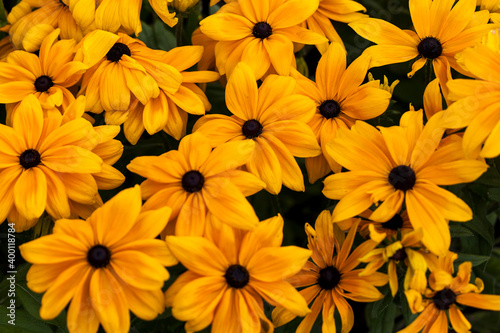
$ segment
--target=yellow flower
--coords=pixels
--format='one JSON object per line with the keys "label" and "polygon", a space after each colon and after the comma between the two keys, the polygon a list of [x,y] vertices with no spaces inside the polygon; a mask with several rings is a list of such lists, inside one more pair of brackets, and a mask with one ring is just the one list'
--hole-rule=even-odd
{"label": "yellow flower", "polygon": [[45,320],[53,319],[70,303],[67,316],[67,324],[70,332],[97,332],[100,323],[107,332],[129,332],[130,326],[129,310],[141,319],[151,320],[164,311],[164,300],[161,288],[170,276],[164,266],[171,266],[177,263],[164,242],[155,238],[166,224],[171,210],[166,208],[145,212],[141,212],[141,195],[139,185],[119,193],[97,210],[86,220],[75,220],[63,219],[56,221],[52,234],[21,245],[20,250],[25,260],[33,264],[27,274],[27,283],[29,288],[38,293],[45,292],[40,310],[40,317]]}
{"label": "yellow flower", "polygon": [[[149,99],[144,106],[136,99],[131,103],[130,107],[126,112],[118,111],[106,111],[105,120],[107,124],[116,125],[124,124],[124,130],[127,140],[133,144],[137,142],[145,130],[151,135],[163,130],[179,141],[186,132],[188,114],[202,115],[212,107],[204,93],[195,83],[205,83],[219,79],[219,73],[208,71],[185,71],[197,63],[203,55],[203,46],[185,46],[175,48],[168,52],[158,51],[152,56],[137,59],[153,66],[152,60],[171,66],[182,75],[182,83],[174,94],[169,90],[165,90],[160,87],[160,93],[158,97]],[[163,72],[151,72],[152,77],[158,82],[164,81]]]}
{"label": "yellow flower", "polygon": [[388,220],[401,210],[402,205],[405,200],[407,212],[414,229],[423,228],[423,244],[431,251],[439,255],[447,252],[450,244],[450,235],[447,221],[469,221],[472,217],[472,211],[460,198],[438,186],[470,182],[478,178],[488,167],[484,161],[464,159],[460,143],[461,138],[455,135],[440,145],[441,139],[445,129],[440,126],[441,114],[434,115],[423,128],[423,112],[407,111],[401,118],[400,125],[387,128],[379,127],[380,131],[364,122],[357,121],[350,131],[340,128],[336,137],[327,146],[327,152],[338,162],[350,171],[335,174],[326,178],[323,193],[330,199],[340,199],[333,212],[333,221],[340,221],[359,214],[369,208],[374,204],[379,205],[369,218],[380,221]]}
{"label": "yellow flower", "polygon": [[257,79],[262,78],[271,66],[279,75],[289,75],[292,64],[295,60],[293,42],[305,44],[323,43],[327,41],[324,37],[298,26],[316,11],[320,0],[303,1],[299,0],[292,0],[284,2],[280,0],[241,0],[224,5],[216,14],[208,17],[200,22],[200,29],[207,36],[218,41],[215,51],[217,66],[221,75],[225,74],[229,76],[238,62],[245,62],[251,68]]}
{"label": "yellow flower", "polygon": [[279,215],[259,223],[253,231],[241,231],[219,223],[211,223],[211,228],[207,231],[206,238],[196,237],[182,237],[168,236],[166,241],[172,253],[188,270],[180,276],[166,292],[166,305],[172,308],[172,313],[178,320],[186,321],[185,331],[199,331],[212,323],[212,332],[221,332],[234,333],[243,332],[256,333],[273,331],[273,326],[264,315],[263,300],[274,306],[282,306],[298,316],[304,316],[310,311],[302,296],[285,280],[299,271],[311,254],[311,251],[293,246],[280,247],[282,242],[283,219]]}
{"label": "yellow flower", "polygon": [[187,12],[197,4],[198,4],[199,0],[173,0],[172,4],[171,5],[176,11],[181,12]]}
{"label": "yellow flower", "polygon": [[477,0],[477,6],[480,6],[480,9],[489,11],[490,19],[493,23],[500,23],[500,0]]}
{"label": "yellow flower", "polygon": [[68,5],[70,0],[40,0],[36,1],[24,0],[17,4],[12,10],[8,17],[9,22],[12,26],[9,32],[12,42],[17,49],[23,49],[29,52],[34,52],[38,50],[43,40],[55,29],[60,28],[60,39],[73,39],[78,42],[84,37],[82,30],[73,17]]}
{"label": "yellow flower", "polygon": [[483,289],[483,282],[477,277],[474,284],[469,283],[471,276],[471,262],[465,262],[460,264],[457,275],[454,278],[451,274],[453,270],[453,262],[456,258],[456,254],[448,254],[444,258],[440,258],[438,267],[431,267],[432,272],[429,277],[429,288],[422,293],[411,289],[405,292],[411,311],[414,313],[420,312],[419,316],[408,326],[398,333],[416,333],[424,329],[425,332],[448,332],[448,322],[447,315],[454,330],[458,333],[465,333],[470,332],[471,325],[458,306],[470,306],[486,310],[500,311],[500,296],[496,295],[478,295]]}
{"label": "yellow flower", "polygon": [[79,203],[94,203],[98,194],[98,187],[92,174],[100,174],[103,170],[103,161],[97,154],[92,152],[101,141],[99,136],[111,132],[117,133],[115,128],[108,126],[96,131],[89,122],[82,117],[67,122],[62,116],[56,117],[44,118],[40,104],[34,96],[28,96],[21,103],[14,117],[12,128],[2,125],[0,141],[1,149],[0,177],[4,191],[1,199],[0,222],[8,216],[9,222],[15,223],[18,232],[31,228],[45,210],[54,218],[68,218],[71,214],[68,198]]}
{"label": "yellow flower", "polygon": [[178,19],[175,12],[170,13],[167,5],[173,1],[174,0],[149,0],[149,3],[153,9],[163,22],[165,22],[168,26],[172,27],[176,25],[178,21]]}
{"label": "yellow flower", "polygon": [[145,209],[156,209],[160,207],[168,206],[173,209],[171,219],[176,218],[175,234],[181,236],[202,236],[204,232],[207,212],[211,213],[223,222],[241,229],[253,229],[258,223],[258,218],[245,196],[253,194],[263,188],[264,184],[254,176],[237,168],[246,163],[251,156],[253,150],[254,142],[250,140],[243,142],[234,142],[221,145],[213,150],[207,139],[200,133],[195,133],[181,139],[179,150],[172,150],[160,156],[144,156],[136,158],[126,167],[131,171],[147,178],[141,185],[143,192],[143,198],[148,200],[144,204]]}
{"label": "yellow flower", "polygon": [[424,0],[410,0],[409,5],[411,17],[416,33],[409,30],[403,30],[383,20],[372,18],[361,19],[349,24],[359,35],[377,44],[365,50],[366,54],[373,56],[371,66],[378,66],[409,61],[418,57],[413,64],[409,77],[413,76],[415,72],[423,67],[429,59],[432,63],[435,74],[446,91],[446,82],[451,79],[450,66],[456,70],[466,75],[468,74],[456,62],[455,55],[469,46],[476,44],[493,26],[487,24],[489,17],[474,19],[476,0],[459,0],[454,6],[455,0],[442,0],[438,1]]}
{"label": "yellow flower", "polygon": [[214,147],[229,141],[236,141],[255,142],[251,158],[246,164],[246,169],[261,179],[266,183],[266,190],[273,194],[278,194],[281,190],[282,184],[293,190],[300,191],[305,191],[303,176],[294,156],[303,157],[316,156],[321,152],[312,130],[304,123],[310,120],[314,113],[315,106],[313,101],[308,97],[293,93],[296,85],[296,80],[290,77],[270,75],[265,79],[262,85],[258,88],[252,71],[245,63],[239,63],[229,80],[226,90],[226,101],[228,108],[233,114],[232,116],[218,115],[206,115],[198,120],[192,130],[205,134]]}
{"label": "yellow flower", "polygon": [[325,54],[320,59],[316,73],[316,84],[293,70],[293,75],[297,80],[297,92],[314,100],[316,105],[316,111],[313,117],[308,123],[315,134],[317,140],[322,148],[322,154],[311,158],[306,158],[306,166],[310,183],[314,183],[318,179],[326,175],[332,170],[336,173],[341,171],[341,166],[326,153],[326,144],[335,137],[338,128],[350,128],[357,119],[367,120],[378,116],[384,112],[389,105],[391,94],[387,91],[380,89],[378,80],[363,84],[370,61],[369,57],[362,56],[355,60],[346,70],[346,55],[341,45],[337,43],[332,43]]}
{"label": "yellow flower", "polygon": [[[87,98],[87,110],[99,114],[103,111],[125,111],[129,109],[133,95],[144,105],[152,98],[158,97],[160,93],[159,87],[172,95],[178,91],[183,79],[182,74],[171,65],[162,63],[161,59],[155,56],[157,51],[147,48],[143,42],[120,33],[116,35],[102,30],[97,30],[86,36],[82,42],[82,46],[77,53],[76,59],[83,61],[88,67],[92,66],[83,77],[81,90],[78,94],[84,94]],[[151,73],[157,73],[154,79]]]}
{"label": "yellow flower", "polygon": [[[369,276],[379,269],[384,263],[388,263],[387,268],[389,279],[389,284],[393,298],[398,290],[398,285],[397,264],[399,264],[402,260],[407,267],[404,284],[406,290],[410,288],[423,291],[426,286],[426,278],[427,264],[423,255],[414,249],[419,247],[423,234],[421,229],[419,229],[405,234],[400,241],[395,240],[389,245],[384,248],[378,248],[369,252],[358,260],[368,264],[359,275],[362,276]],[[387,235],[377,233],[373,225],[369,225],[371,239],[379,242],[385,239]]]}
{"label": "yellow flower", "polygon": [[[384,297],[375,287],[384,285],[388,282],[387,275],[375,272],[369,276],[358,276],[362,269],[355,269],[359,263],[359,259],[375,247],[377,243],[371,240],[362,243],[349,256],[359,222],[359,219],[355,222],[346,237],[344,233],[332,221],[330,211],[323,211],[318,217],[315,224],[316,230],[306,223],[305,227],[308,238],[308,247],[312,252],[312,261],[308,261],[298,273],[288,279],[294,287],[308,287],[299,291],[308,304],[312,302],[311,310],[297,328],[297,332],[310,332],[321,310],[323,315],[322,332],[330,332],[335,329],[334,311],[339,311],[342,322],[342,332],[350,332],[354,323],[354,314],[351,307],[345,298],[360,302],[374,302]],[[275,309],[272,314],[273,321],[276,326],[281,326],[294,319],[296,315],[285,308],[281,307]]]}
{"label": "yellow flower", "polygon": [[500,105],[498,101],[500,94],[500,81],[498,77],[500,73],[499,49],[492,50],[491,46],[496,45],[495,40],[498,32],[497,30],[485,45],[481,44],[463,51],[460,58],[464,65],[477,80],[459,79],[448,82],[449,94],[449,100],[457,101],[451,105],[444,112],[442,125],[454,129],[467,127],[463,136],[463,148],[466,156],[476,156],[476,150],[480,150],[480,156],[487,158],[493,158],[500,155],[499,137],[500,127]]}
{"label": "yellow flower", "polygon": [[[400,81],[398,80],[394,80],[392,84],[389,84],[388,78],[384,75],[384,79],[383,83],[380,83],[380,89],[386,90],[387,91],[392,95],[396,86]],[[372,74],[372,73],[369,72],[368,75],[368,81],[370,82],[375,81],[379,82],[379,80],[375,80]]]}
{"label": "yellow flower", "polygon": [[[366,12],[366,8],[358,2],[351,0],[320,0],[318,8],[305,22],[310,30],[328,38],[329,42],[336,42],[343,45],[342,39],[340,37],[332,24],[331,20],[339,22],[349,23],[367,16],[358,12]],[[324,43],[320,44],[317,44],[318,50],[323,54],[328,48],[328,43]]]}
{"label": "yellow flower", "polygon": [[40,51],[40,56],[23,51],[15,51],[10,53],[5,62],[0,62],[0,103],[17,103],[29,95],[34,95],[40,102],[43,109],[50,109],[59,106],[64,110],[74,99],[73,95],[68,89],[78,82],[87,68],[84,64],[78,61],[73,61],[76,44],[74,40],[64,40],[58,41],[59,29],[57,29],[44,39]]}

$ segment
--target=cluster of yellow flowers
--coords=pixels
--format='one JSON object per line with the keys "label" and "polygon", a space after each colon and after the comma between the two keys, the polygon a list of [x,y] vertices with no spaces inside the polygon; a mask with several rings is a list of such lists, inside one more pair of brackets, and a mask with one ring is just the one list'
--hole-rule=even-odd
{"label": "cluster of yellow flowers", "polygon": [[[471,328],[459,305],[500,311],[500,295],[481,295],[484,285],[479,277],[471,284],[472,262],[464,261],[455,269],[449,222],[465,222],[473,219],[473,210],[459,197],[441,186],[473,182],[488,170],[488,160],[500,155],[500,2],[482,0],[408,0],[414,30],[404,30],[384,20],[369,17],[364,6],[353,0],[263,0],[203,1],[214,13],[197,22],[191,45],[157,51],[136,37],[141,33],[142,0],[22,0],[7,14],[8,24],[1,28],[7,35],[0,43],[0,103],[5,104],[6,120],[0,127],[0,220],[19,233],[30,229],[47,216],[54,221],[51,233],[19,245],[23,259],[31,264],[26,283],[33,292],[44,293],[39,313],[43,320],[52,320],[67,307],[66,325],[70,332],[130,332],[131,313],[143,320],[153,320],[168,307],[189,333],[210,327],[213,332],[269,332],[302,316],[296,332],[310,332],[322,312],[322,332],[352,331],[355,313],[346,299],[364,303],[392,298],[418,316],[399,332],[448,332],[448,320],[456,333],[469,332]],[[324,178],[323,196],[336,202],[334,209],[321,211],[314,226],[304,224],[309,247],[282,246],[285,221],[280,214],[261,221],[248,198],[262,190],[278,196],[284,186],[293,191],[306,191],[303,172],[296,158],[303,158],[309,184]],[[423,96],[424,111],[411,107],[390,128],[368,124],[388,109],[397,84],[375,80],[368,69],[413,60],[409,78],[426,65],[431,75]],[[197,0],[148,0],[157,18],[176,30],[179,44],[187,12],[199,5]],[[168,133],[179,145],[157,156],[128,155],[131,160],[121,172],[114,167],[127,147],[139,146],[145,134]],[[346,23],[360,36],[374,43],[348,65],[347,48],[331,21]],[[296,54],[305,48],[318,49],[320,56],[313,80],[298,69]],[[224,88],[227,111],[212,110],[205,84],[218,81]],[[185,269],[170,285],[168,267],[180,263]],[[114,190],[125,183],[127,187],[104,203],[99,190]],[[126,181],[133,173],[142,177],[140,185]],[[194,124],[188,126],[188,115],[197,116]]]}

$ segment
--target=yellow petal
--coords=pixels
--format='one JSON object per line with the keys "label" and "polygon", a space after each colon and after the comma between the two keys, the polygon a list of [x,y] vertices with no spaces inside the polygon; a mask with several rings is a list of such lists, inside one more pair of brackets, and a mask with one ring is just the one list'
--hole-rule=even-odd
{"label": "yellow petal", "polygon": [[35,167],[23,171],[19,178],[14,186],[14,201],[16,207],[25,218],[32,219],[40,217],[45,209],[47,198],[47,183],[46,176],[40,168]]}

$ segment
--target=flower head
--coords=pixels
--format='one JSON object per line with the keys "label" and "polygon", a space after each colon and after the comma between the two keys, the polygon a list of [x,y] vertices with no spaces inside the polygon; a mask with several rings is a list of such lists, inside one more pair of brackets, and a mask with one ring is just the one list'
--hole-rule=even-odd
{"label": "flower head", "polygon": [[119,193],[97,210],[86,220],[75,220],[63,219],[56,221],[52,234],[21,245],[20,250],[24,259],[33,264],[27,275],[28,287],[38,293],[45,292],[40,310],[40,317],[45,320],[54,319],[70,302],[67,318],[69,332],[85,331],[97,332],[100,323],[107,332],[128,332],[130,327],[129,309],[137,316],[145,320],[151,320],[164,311],[164,301],[161,289],[169,276],[164,266],[171,266],[177,263],[164,242],[155,238],[166,224],[171,210],[165,207],[154,211],[141,212],[141,200],[140,187],[136,186]]}
{"label": "flower head", "polygon": [[[312,261],[308,261],[298,273],[288,279],[295,287],[307,287],[299,291],[309,305],[312,301],[311,312],[307,315],[296,330],[302,332],[309,332],[321,311],[323,315],[323,332],[328,332],[330,327],[335,327],[334,311],[339,311],[342,322],[342,332],[350,332],[354,323],[354,314],[351,307],[345,298],[360,302],[373,302],[384,297],[375,287],[387,284],[387,275],[376,272],[368,276],[360,276],[362,269],[355,269],[359,263],[359,259],[365,255],[376,246],[377,242],[369,240],[361,244],[351,253],[351,249],[360,219],[354,223],[347,236],[332,222],[332,217],[329,211],[323,211],[318,217],[315,224],[315,229],[306,223],[305,227],[308,238],[308,246],[312,253]],[[276,326],[281,326],[292,320],[296,316],[284,307],[274,309],[272,316]]]}
{"label": "flower head", "polygon": [[311,0],[307,1],[297,0],[284,1],[280,0],[241,0],[226,4],[215,14],[208,17],[200,22],[201,32],[213,39],[218,41],[215,50],[217,66],[221,75],[226,74],[230,76],[238,62],[244,62],[249,65],[256,78],[260,79],[272,67],[279,75],[289,75],[294,60],[294,49],[293,42],[308,44],[325,43],[327,39],[320,35],[298,26],[316,11],[320,0]]}
{"label": "flower head", "polygon": [[471,262],[465,262],[460,265],[456,276],[452,276],[453,270],[453,261],[458,257],[453,253],[449,253],[439,259],[435,265],[431,267],[431,273],[429,277],[429,288],[422,292],[412,289],[405,292],[410,308],[413,313],[421,313],[409,326],[398,332],[403,333],[408,333],[419,332],[424,328],[425,331],[443,331],[444,328],[448,329],[448,322],[447,313],[452,327],[458,333],[465,333],[470,331],[471,325],[462,312],[459,307],[465,305],[487,310],[491,310],[500,311],[500,296],[496,295],[479,295],[483,289],[483,281],[477,277],[474,284],[470,283],[472,266]]}
{"label": "flower head", "polygon": [[40,102],[43,109],[50,109],[61,107],[63,111],[75,98],[68,89],[78,82],[87,68],[82,62],[74,61],[74,57],[76,49],[76,44],[74,40],[64,40],[58,41],[60,30],[56,29],[44,39],[40,51],[39,56],[25,51],[14,51],[9,54],[5,62],[0,62],[0,103],[17,103],[29,95],[34,95]]}
{"label": "flower head", "polygon": [[266,183],[266,190],[273,194],[280,193],[282,184],[296,191],[305,191],[302,173],[294,157],[309,157],[320,154],[320,149],[312,131],[306,124],[314,114],[315,106],[313,101],[308,97],[293,93],[296,86],[296,80],[290,77],[270,75],[265,79],[262,85],[258,87],[251,69],[245,63],[240,63],[235,69],[229,80],[226,92],[226,103],[233,115],[229,117],[222,115],[207,115],[199,119],[192,130],[205,134],[213,146],[218,146],[229,141],[251,141],[255,142],[251,158],[245,165],[246,169],[261,179]]}
{"label": "flower head", "polygon": [[[115,127],[105,126],[96,131],[86,119],[79,117],[74,119],[59,117],[44,118],[40,103],[32,94],[23,100],[14,116],[12,128],[2,125],[0,138],[1,150],[0,177],[4,191],[1,202],[0,218],[2,222],[7,216],[9,221],[16,224],[16,231],[23,231],[32,227],[45,210],[54,218],[67,218],[72,215],[70,200],[83,204],[94,204],[98,197],[98,185],[93,175],[99,175],[103,170],[104,160],[92,151],[102,142],[110,140],[117,134]],[[117,186],[123,181],[123,175],[115,182],[117,171],[106,175],[103,180],[108,179]],[[99,137],[104,134],[108,135],[107,140]],[[110,159],[121,156],[121,151]],[[107,152],[104,146],[100,153]]]}
{"label": "flower head", "polygon": [[296,92],[309,97],[316,103],[316,112],[308,124],[312,129],[322,149],[322,154],[306,159],[306,166],[308,173],[309,181],[313,183],[331,171],[340,172],[341,166],[326,153],[326,144],[335,137],[338,128],[350,128],[357,119],[366,120],[376,117],[383,113],[389,104],[391,95],[388,91],[380,89],[378,80],[362,84],[367,72],[370,58],[365,56],[358,57],[346,70],[346,55],[341,45],[334,41],[320,60],[316,72],[316,84],[294,70],[293,75],[297,80]]}
{"label": "flower head", "polygon": [[274,306],[282,306],[296,315],[303,316],[310,311],[301,295],[285,280],[299,271],[311,254],[311,251],[293,246],[280,247],[282,242],[283,219],[280,215],[263,221],[252,231],[236,230],[215,220],[210,223],[205,238],[168,236],[166,240],[170,250],[188,270],[180,276],[166,292],[166,305],[172,308],[173,315],[178,319],[186,322],[185,331],[198,331],[212,324],[212,332],[271,332],[273,327],[264,314],[263,300]]}
{"label": "flower head", "polygon": [[469,182],[478,178],[488,167],[484,161],[465,159],[460,144],[461,138],[456,135],[450,136],[440,144],[445,129],[441,127],[440,119],[441,115],[434,115],[424,127],[422,123],[423,111],[407,111],[401,119],[400,125],[387,128],[379,127],[379,130],[359,120],[350,130],[339,129],[337,136],[327,146],[327,151],[333,158],[350,171],[332,175],[326,178],[323,192],[327,197],[340,200],[333,212],[333,221],[340,221],[357,215],[369,208],[374,204],[379,205],[369,218],[373,220],[387,221],[400,211],[404,200],[410,221],[415,229],[423,228],[423,244],[433,253],[442,254],[447,252],[450,244],[450,235],[447,220],[466,221],[472,219],[472,211],[460,198],[438,186]]}
{"label": "flower head", "polygon": [[350,23],[351,27],[361,36],[377,44],[366,49],[365,53],[372,56],[371,66],[381,66],[394,63],[405,62],[417,58],[412,67],[409,77],[424,66],[427,61],[431,61],[433,66],[435,74],[446,91],[446,82],[451,79],[450,66],[461,73],[468,74],[457,63],[455,55],[469,46],[476,44],[493,27],[488,24],[488,16],[483,16],[476,20],[473,20],[475,14],[476,0],[460,0],[454,5],[455,1],[451,0],[434,1],[428,0],[409,0],[410,12],[415,31],[403,30],[383,20],[372,18],[366,18]]}
{"label": "flower head", "polygon": [[173,210],[171,218],[176,219],[175,234],[181,236],[202,236],[205,230],[207,212],[211,213],[223,222],[242,229],[252,229],[258,224],[258,218],[245,196],[253,194],[264,187],[264,183],[254,176],[237,168],[247,162],[251,156],[254,146],[254,141],[240,141],[228,143],[218,147],[213,150],[207,139],[200,133],[194,133],[182,139],[178,150],[172,150],[160,156],[144,156],[136,158],[126,167],[131,171],[147,178],[141,185],[143,192],[143,198],[147,200],[145,204],[145,209],[155,209],[169,205]]}

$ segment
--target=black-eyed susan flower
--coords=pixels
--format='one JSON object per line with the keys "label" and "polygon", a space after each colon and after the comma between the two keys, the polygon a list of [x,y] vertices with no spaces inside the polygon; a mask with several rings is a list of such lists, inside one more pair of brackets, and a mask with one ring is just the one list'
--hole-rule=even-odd
{"label": "black-eyed susan flower", "polygon": [[500,296],[496,295],[484,295],[480,294],[483,289],[483,283],[481,279],[475,278],[474,284],[470,283],[472,266],[471,262],[465,262],[460,265],[456,276],[452,276],[453,270],[453,261],[457,258],[456,254],[450,253],[437,261],[437,265],[430,266],[431,272],[429,279],[429,287],[423,292],[411,289],[405,292],[410,308],[413,313],[419,313],[419,316],[409,325],[398,333],[416,333],[424,329],[424,332],[431,332],[444,333],[448,332],[448,318],[454,331],[458,333],[466,333],[471,331],[471,325],[464,315],[461,310],[462,306],[469,306],[481,309],[488,310],[500,311]]}
{"label": "black-eyed susan flower", "polygon": [[312,129],[322,149],[322,153],[316,157],[306,158],[306,165],[309,181],[313,183],[331,171],[340,172],[341,166],[326,153],[326,144],[335,137],[338,128],[350,128],[357,119],[365,120],[377,117],[385,111],[389,104],[392,95],[387,91],[379,88],[379,81],[375,80],[362,85],[369,67],[370,58],[365,56],[358,57],[346,70],[346,55],[341,45],[333,42],[320,60],[316,72],[316,84],[294,70],[293,75],[297,80],[296,92],[309,97],[316,102],[316,112],[308,124]]}
{"label": "black-eyed susan flower", "polygon": [[147,178],[141,185],[143,198],[148,200],[144,204],[145,209],[155,209],[166,206],[171,207],[172,211],[171,219],[176,219],[175,226],[175,234],[181,236],[202,236],[205,228],[207,211],[211,213],[224,223],[243,229],[253,229],[258,223],[258,218],[245,196],[253,194],[266,185],[256,177],[247,172],[236,169],[247,162],[251,157],[255,144],[252,140],[232,142],[222,145],[213,150],[207,138],[200,133],[195,133],[182,138],[178,150],[172,150],[160,156],[144,156],[136,158],[126,167],[131,171]]}
{"label": "black-eyed susan flower", "polygon": [[272,67],[279,75],[288,75],[295,62],[293,42],[305,44],[315,44],[327,42],[327,38],[297,25],[304,21],[318,9],[319,0],[304,1],[300,0],[292,0],[284,2],[280,0],[242,0],[224,5],[216,14],[208,17],[200,22],[201,32],[218,42],[215,49],[217,67],[221,75],[225,74],[229,76],[238,62],[244,62],[249,65],[258,80]]}
{"label": "black-eyed susan flower", "polygon": [[310,312],[304,299],[286,279],[298,272],[310,256],[311,251],[294,246],[281,247],[283,236],[283,219],[279,215],[259,223],[253,231],[236,230],[219,222],[216,227],[212,227],[207,231],[206,238],[168,236],[166,241],[172,254],[189,270],[180,276],[166,292],[166,306],[172,308],[172,314],[178,319],[186,322],[185,327],[186,331],[200,331],[212,323],[212,332],[225,332],[232,333],[245,332],[256,333],[273,331],[273,326],[264,313],[263,300],[274,306],[281,306],[298,316],[303,316]]}
{"label": "black-eyed susan flower", "polygon": [[[78,94],[84,94],[87,98],[87,110],[98,114],[104,111],[128,111],[134,96],[144,105],[152,98],[158,97],[160,93],[159,88],[172,94],[178,91],[183,78],[182,74],[172,66],[162,62],[154,56],[155,52],[147,47],[143,42],[121,33],[117,35],[101,30],[97,30],[85,37],[78,52],[76,57],[87,65],[92,66],[83,77],[81,90]],[[157,72],[158,82],[149,72]]]}
{"label": "black-eyed susan flower", "polygon": [[410,13],[415,31],[403,30],[383,20],[372,18],[364,18],[349,24],[359,35],[377,44],[366,49],[365,53],[372,56],[371,66],[381,66],[389,64],[405,62],[417,58],[408,74],[410,78],[415,72],[423,67],[427,61],[432,61],[435,75],[446,90],[445,84],[451,77],[450,66],[461,73],[467,74],[457,63],[455,55],[466,48],[477,43],[494,26],[487,24],[488,16],[478,20],[474,19],[476,4],[476,0],[460,0],[454,5],[455,1],[451,0],[434,1],[426,0],[409,0]]}
{"label": "black-eyed susan flower", "polygon": [[[115,111],[106,111],[105,116],[106,124],[117,125],[124,123],[125,137],[135,145],[145,130],[151,135],[163,130],[178,140],[185,136],[188,114],[202,115],[212,107],[204,93],[195,83],[204,83],[217,80],[219,76],[218,72],[204,71],[185,71],[197,63],[203,55],[203,46],[186,46],[175,48],[168,52],[158,51],[153,54],[135,55],[138,61],[154,66],[153,59],[173,67],[182,75],[182,83],[174,94],[171,90],[165,90],[161,88],[158,97],[149,99],[145,105],[134,99],[127,112]],[[148,71],[157,82],[164,80],[164,72]]]}
{"label": "black-eyed susan flower", "polygon": [[312,130],[304,123],[311,119],[315,111],[315,102],[306,96],[293,93],[296,85],[296,80],[290,77],[270,75],[265,79],[262,85],[258,88],[252,70],[244,63],[240,63],[235,69],[228,82],[226,93],[226,104],[233,115],[229,117],[224,115],[206,115],[198,120],[193,129],[204,134],[214,147],[229,141],[255,141],[252,157],[246,164],[246,169],[263,180],[266,184],[266,190],[273,194],[279,194],[282,184],[293,190],[300,191],[305,191],[302,173],[294,157],[306,157],[317,156],[320,152],[320,148]]}
{"label": "black-eyed susan flower", "polygon": [[[330,42],[336,42],[343,45],[342,40],[335,29],[331,21],[349,23],[367,16],[359,12],[366,12],[366,8],[361,4],[356,1],[350,0],[320,0],[318,9],[305,21],[308,29],[321,35],[327,37]],[[323,54],[328,49],[328,43],[325,43],[317,45],[319,51]]]}
{"label": "black-eyed susan flower", "polygon": [[[323,321],[322,332],[335,332],[335,324],[334,313],[338,310],[342,323],[342,332],[350,332],[354,323],[354,313],[346,298],[359,302],[374,302],[384,297],[375,286],[381,286],[387,283],[387,275],[375,272],[369,276],[358,276],[362,269],[355,269],[359,263],[359,259],[365,255],[376,246],[377,242],[369,240],[361,244],[352,252],[351,251],[359,220],[354,223],[347,236],[332,221],[332,217],[330,211],[323,211],[318,217],[315,223],[315,229],[306,223],[305,227],[308,238],[308,247],[312,252],[312,261],[308,261],[298,273],[287,280],[296,288],[307,287],[299,291],[309,305],[312,301],[311,311],[302,321],[298,327],[296,332],[309,332],[321,311]],[[284,325],[297,316],[282,306],[274,310],[272,314],[273,323],[277,326]]]}
{"label": "black-eyed susan flower", "polygon": [[479,149],[481,157],[492,158],[500,155],[500,147],[498,143],[500,139],[500,105],[499,101],[500,93],[500,81],[498,77],[500,73],[500,64],[499,55],[500,38],[498,30],[493,33],[489,34],[484,44],[480,44],[472,48],[467,49],[460,54],[460,62],[477,80],[461,79],[453,80],[448,82],[449,94],[448,98],[455,102],[444,111],[443,120],[443,126],[456,129],[467,127],[463,136],[463,146],[466,156],[474,156]]}
{"label": "black-eyed susan flower", "polygon": [[477,6],[481,6],[480,7],[481,10],[485,10],[489,12],[490,20],[494,23],[500,23],[500,1],[498,0],[477,0]]}
{"label": "black-eyed susan flower", "polygon": [[457,135],[440,145],[444,129],[440,124],[440,115],[435,115],[423,126],[423,111],[409,111],[404,113],[399,126],[378,129],[358,120],[350,131],[340,128],[336,137],[327,146],[327,153],[349,171],[332,175],[326,178],[323,193],[330,199],[340,199],[333,212],[333,221],[340,221],[359,214],[369,208],[374,204],[378,206],[369,218],[381,221],[388,220],[400,211],[404,200],[410,221],[415,229],[423,228],[423,244],[431,251],[439,255],[447,252],[450,244],[450,235],[447,221],[469,221],[472,217],[472,211],[460,198],[438,186],[470,182],[478,178],[488,167],[484,161],[465,159],[460,146],[455,143],[461,140]]}
{"label": "black-eyed susan flower", "polygon": [[38,293],[44,293],[40,310],[40,317],[45,320],[53,319],[70,303],[67,313],[67,325],[70,332],[97,332],[100,323],[107,332],[130,332],[130,310],[138,317],[145,320],[151,320],[164,311],[164,298],[161,288],[170,275],[164,266],[174,266],[177,262],[168,249],[164,241],[155,238],[166,225],[170,212],[168,207],[145,212],[141,211],[141,195],[139,185],[119,193],[94,212],[87,220],[77,220],[63,219],[56,221],[52,234],[21,245],[20,250],[25,260],[33,264],[28,271],[27,280],[28,287]]}
{"label": "black-eyed susan flower", "polygon": [[[418,250],[421,245],[421,240],[423,236],[422,230],[418,229],[407,233],[403,236],[400,241],[394,238],[392,243],[385,247],[374,249],[358,260],[368,264],[359,275],[362,276],[368,276],[387,263],[387,273],[389,277],[389,284],[393,298],[398,290],[398,282],[397,265],[403,263],[407,267],[405,277],[404,284],[405,290],[410,288],[423,291],[426,286],[426,278],[427,264],[424,256]],[[371,239],[378,243],[382,241],[386,238],[386,234],[381,234],[375,230],[374,225],[369,225]]]}
{"label": "black-eyed susan flower", "polygon": [[[43,113],[39,101],[31,94],[22,101],[13,119],[13,128],[1,125],[1,166],[0,177],[4,191],[2,195],[0,215],[1,222],[7,217],[9,221],[16,224],[16,231],[20,232],[31,228],[45,211],[55,219],[70,217],[71,213],[68,198],[78,202],[95,202],[98,189],[94,179],[90,174],[102,172],[103,160],[96,154],[91,151],[100,141],[99,134],[86,119],[80,117],[62,124],[62,117],[43,118]],[[74,180],[88,183],[83,186]]]}
{"label": "black-eyed susan flower", "polygon": [[26,96],[33,95],[40,101],[42,108],[47,109],[58,107],[64,108],[74,100],[74,96],[68,89],[78,82],[87,68],[82,62],[73,61],[76,44],[74,40],[64,40],[58,41],[59,29],[57,29],[44,39],[41,47],[39,56],[25,51],[15,51],[10,53],[5,62],[0,62],[0,103],[18,103]]}
{"label": "black-eyed susan flower", "polygon": [[[69,7],[69,0],[40,0],[36,1],[24,0],[13,8],[12,13],[7,17],[12,26],[9,32],[12,42],[17,49],[22,49],[30,52],[34,52],[38,50],[43,40],[55,29],[60,28],[60,39],[73,39],[78,42],[83,38],[84,34],[82,30],[73,17]],[[25,14],[19,18],[20,13]]]}

